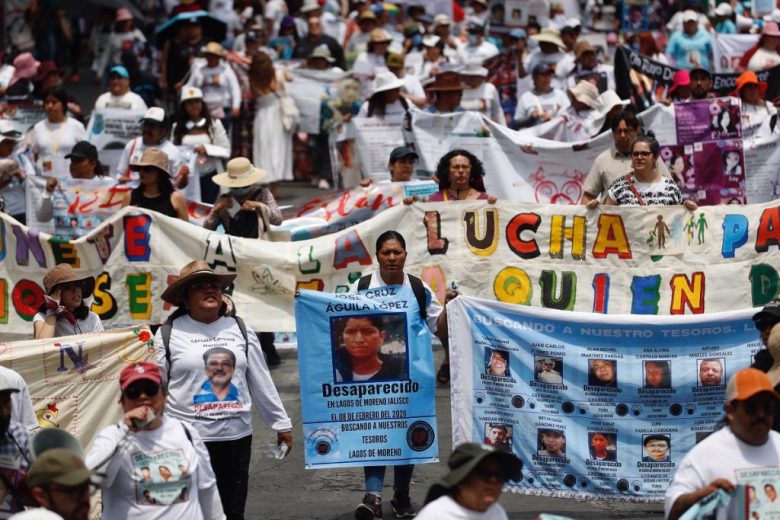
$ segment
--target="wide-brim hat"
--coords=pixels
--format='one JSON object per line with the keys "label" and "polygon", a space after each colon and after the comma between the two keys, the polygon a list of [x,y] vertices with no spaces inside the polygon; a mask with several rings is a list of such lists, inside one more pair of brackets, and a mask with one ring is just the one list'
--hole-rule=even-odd
{"label": "wide-brim hat", "polygon": [[387,71],[377,74],[374,85],[374,88],[371,95],[392,90],[399,89],[405,85],[405,81],[397,77],[394,73]]}
{"label": "wide-brim hat", "polygon": [[47,295],[52,295],[58,285],[75,282],[82,282],[82,298],[86,298],[93,294],[95,284],[95,280],[93,276],[79,277],[74,271],[70,264],[61,263],[57,265],[48,272],[43,279],[44,289]]}
{"label": "wide-brim hat", "polygon": [[622,100],[614,91],[608,90],[598,96],[596,105],[594,109],[596,114],[590,124],[589,131],[589,135],[593,137],[598,134],[611,110],[618,106],[625,107],[631,102],[628,100]]}
{"label": "wide-brim hat", "polygon": [[225,57],[225,50],[222,45],[217,42],[212,41],[207,43],[206,45],[201,48],[201,54],[209,54],[214,55],[220,57]]}
{"label": "wide-brim hat", "polygon": [[588,81],[584,80],[580,80],[573,88],[569,89],[569,93],[577,100],[591,108],[595,108],[596,106],[599,94],[597,87]]}
{"label": "wide-brim hat", "polygon": [[257,183],[268,175],[267,171],[259,168],[255,168],[247,158],[237,157],[228,162],[226,171],[216,175],[212,178],[213,182],[218,185],[230,188],[239,188],[253,185]]}
{"label": "wide-brim hat", "polygon": [[672,84],[669,89],[669,94],[672,95],[674,91],[681,87],[689,86],[691,82],[690,77],[690,71],[684,69],[680,69],[674,73],[673,80]]}
{"label": "wide-brim hat", "polygon": [[147,148],[136,162],[130,164],[129,168],[133,171],[137,171],[144,167],[153,167],[159,170],[166,175],[170,177],[169,166],[169,159],[167,155],[163,150],[156,148]]}
{"label": "wide-brim hat", "polygon": [[312,52],[309,57],[310,59],[319,58],[324,59],[330,63],[335,62],[335,57],[334,59],[330,50],[326,44],[322,44],[314,48]]}
{"label": "wide-brim hat", "polygon": [[305,0],[302,6],[299,10],[302,13],[307,13],[319,9],[323,7],[317,0]]}
{"label": "wide-brim hat", "polygon": [[425,89],[431,92],[458,91],[462,91],[464,89],[460,79],[460,74],[454,71],[446,71],[437,73],[432,84]]}
{"label": "wide-brim hat", "polygon": [[178,306],[182,304],[184,292],[194,283],[199,280],[206,279],[217,279],[220,284],[224,287],[228,286],[238,276],[234,274],[218,274],[211,268],[205,260],[195,260],[185,265],[181,270],[179,278],[168,286],[162,294],[161,297],[164,301],[172,305]]}
{"label": "wide-brim hat", "polygon": [[559,33],[552,29],[548,28],[544,28],[538,33],[529,37],[539,43],[545,42],[553,44],[564,50],[566,49],[565,45],[561,39]]}
{"label": "wide-brim hat", "polygon": [[27,52],[18,55],[13,61],[14,73],[10,83],[23,79],[31,79],[36,75],[37,71],[41,64],[31,53]]}
{"label": "wide-brim hat", "polygon": [[507,453],[490,446],[473,443],[465,443],[457,447],[453,452],[448,462],[450,472],[443,477],[429,489],[425,502],[427,504],[446,494],[461,483],[484,460],[488,457],[494,457],[498,459],[504,471],[505,480],[519,481],[522,476],[522,461],[512,453]]}
{"label": "wide-brim hat", "polygon": [[371,31],[369,35],[369,43],[387,43],[392,41],[392,37],[389,32],[384,29],[380,28],[376,28]]}

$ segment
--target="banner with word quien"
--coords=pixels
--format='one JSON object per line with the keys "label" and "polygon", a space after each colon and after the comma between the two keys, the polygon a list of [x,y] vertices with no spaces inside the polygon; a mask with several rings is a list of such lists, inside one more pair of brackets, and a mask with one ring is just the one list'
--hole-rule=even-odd
{"label": "banner with word quien", "polygon": [[780,203],[707,206],[692,212],[682,207],[602,207],[591,211],[583,206],[562,206],[501,201],[492,205],[484,201],[454,201],[394,206],[350,228],[316,238],[291,243],[232,237],[136,207],[123,208],[86,236],[68,243],[24,226],[0,213],[0,334],[29,335],[31,319],[43,299],[42,279],[54,265],[67,261],[79,274],[97,277],[91,308],[110,327],[163,321],[174,309],[158,296],[176,279],[182,266],[194,259],[203,259],[217,271],[237,274],[233,296],[238,312],[256,330],[294,330],[293,303],[296,289],[344,292],[361,275],[375,270],[374,245],[379,234],[392,229],[404,235],[407,245],[406,271],[427,281],[442,302],[445,290],[454,282],[463,294],[523,305],[608,314],[697,314],[762,306],[778,294],[780,283]]}
{"label": "banner with word quien", "polygon": [[672,318],[612,316],[595,319],[592,314],[542,310],[461,296],[447,305],[452,364],[452,389],[453,445],[465,442],[484,442],[515,454],[523,461],[523,480],[509,483],[510,489],[519,493],[583,499],[598,498],[638,501],[659,501],[686,453],[713,430],[722,415],[727,381],[737,370],[747,367],[762,346],[748,310]]}
{"label": "banner with word quien", "polygon": [[[30,340],[7,343],[0,343],[0,364],[17,371],[28,384],[39,426],[43,428],[54,427],[65,429],[79,440],[84,447],[88,446],[95,434],[104,428],[121,420],[123,413],[118,401],[120,394],[118,379],[121,369],[127,364],[143,360],[154,361],[154,352],[153,336],[146,326],[110,330],[105,332],[49,339]],[[28,323],[28,335],[32,337],[33,325]]]}
{"label": "banner with word quien", "polygon": [[303,290],[296,299],[295,310],[298,340],[305,461],[307,469],[357,466],[414,464],[438,461],[438,453],[431,334],[421,316],[412,288],[404,286],[388,286],[360,292],[332,294]]}

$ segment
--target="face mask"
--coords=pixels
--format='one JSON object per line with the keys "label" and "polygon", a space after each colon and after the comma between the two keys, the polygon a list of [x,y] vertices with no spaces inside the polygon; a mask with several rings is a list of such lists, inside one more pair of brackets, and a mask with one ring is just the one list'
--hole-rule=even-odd
{"label": "face mask", "polygon": [[235,196],[242,197],[246,195],[251,191],[252,187],[251,185],[249,186],[237,188],[231,188],[230,193]]}
{"label": "face mask", "polygon": [[468,37],[468,44],[471,46],[476,46],[478,43],[478,36],[473,34],[470,34]]}

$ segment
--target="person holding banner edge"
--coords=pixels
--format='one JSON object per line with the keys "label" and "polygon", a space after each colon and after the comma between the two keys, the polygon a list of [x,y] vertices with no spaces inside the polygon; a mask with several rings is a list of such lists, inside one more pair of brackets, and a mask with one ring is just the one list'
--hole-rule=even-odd
{"label": "person holding banner edge", "polygon": [[[411,287],[418,303],[420,314],[430,330],[445,342],[447,333],[446,311],[438,301],[434,292],[426,283],[414,276],[404,272],[406,256],[406,243],[404,237],[396,231],[390,230],[381,234],[376,241],[376,256],[380,271],[363,277],[351,288],[351,292],[393,285],[403,285]],[[382,502],[381,498],[386,466],[365,466],[364,472],[366,492],[362,501],[357,507],[354,514],[357,520],[369,520],[382,516]],[[409,491],[414,465],[396,465],[394,471],[394,495],[391,501],[392,510],[397,518],[411,518],[416,514],[410,500]],[[446,302],[456,297],[457,293],[448,291]]]}

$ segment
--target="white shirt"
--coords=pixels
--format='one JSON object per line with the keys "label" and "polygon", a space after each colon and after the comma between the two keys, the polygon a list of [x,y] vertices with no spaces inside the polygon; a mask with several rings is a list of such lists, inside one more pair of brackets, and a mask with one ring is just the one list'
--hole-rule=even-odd
{"label": "white shirt", "polygon": [[465,88],[462,95],[461,106],[464,110],[477,111],[481,113],[494,122],[505,127],[506,122],[503,109],[500,102],[500,97],[497,88],[491,83],[485,82],[475,89]]}
{"label": "white shirt", "polygon": [[0,375],[6,379],[10,386],[20,391],[10,393],[12,405],[11,420],[18,423],[30,431],[39,427],[27,384],[20,374],[13,370],[0,365]]}
{"label": "white shirt", "polygon": [[465,45],[459,48],[458,52],[459,60],[463,63],[472,63],[477,62],[481,64],[486,60],[491,58],[499,54],[498,48],[492,43],[483,40],[480,45],[476,46]]}
{"label": "white shirt", "polygon": [[106,92],[100,95],[95,102],[95,110],[101,110],[107,108],[117,108],[138,111],[142,111],[147,109],[147,106],[142,97],[131,91],[128,92],[120,96],[115,96],[110,92]]}
{"label": "white shirt", "polygon": [[[87,316],[84,320],[78,319],[76,321],[78,328],[74,327],[67,319],[61,317],[56,320],[54,337],[62,337],[95,332],[100,332],[104,331],[101,320],[96,313],[89,311]],[[33,318],[33,324],[40,322],[44,322],[46,315],[38,311]]]}
{"label": "white shirt", "polygon": [[278,35],[279,28],[281,21],[288,13],[288,9],[285,0],[270,0],[266,3],[263,16],[266,20],[273,20],[273,34],[269,37],[274,37]]}
{"label": "white shirt", "polygon": [[[170,377],[166,411],[172,416],[193,427],[205,441],[222,441],[235,440],[251,435],[253,430],[251,412],[253,401],[262,420],[276,432],[292,430],[292,423],[285,410],[269,372],[256,334],[247,326],[247,346],[235,319],[231,317],[222,317],[209,324],[196,321],[186,314],[174,320],[169,345],[170,365],[167,358],[160,330],[155,337],[155,346],[157,350],[157,360],[164,378]],[[209,349],[218,346],[231,350],[236,356],[235,369],[230,382],[230,394],[220,401],[210,390],[210,382],[206,374],[203,355]]]}
{"label": "white shirt", "polygon": [[[550,92],[539,94],[532,90],[524,91],[517,103],[516,111],[514,115],[514,120],[525,121],[530,119],[532,113],[537,112],[547,112],[551,118],[555,117],[561,114],[571,105],[568,96],[561,89],[553,88]],[[536,124],[544,121],[540,120]]]}
{"label": "white shirt", "polygon": [[224,60],[215,68],[193,64],[190,76],[186,84],[188,86],[194,86],[203,90],[203,102],[211,109],[224,107],[239,108],[241,101],[241,89],[236,74]]}
{"label": "white shirt", "polygon": [[132,182],[137,184],[138,178],[138,172],[129,170],[129,165],[139,160],[146,148],[159,148],[168,155],[169,165],[169,172],[172,178],[176,176],[181,165],[180,150],[170,141],[166,139],[161,143],[151,146],[144,145],[142,137],[136,137],[128,142],[125,146],[122,154],[116,167],[115,176],[118,179],[127,173],[129,173]]}
{"label": "white shirt", "polygon": [[758,71],[773,67],[776,65],[780,64],[780,54],[769,51],[763,48],[756,49],[756,51],[748,62],[748,70]]}
{"label": "white shirt", "polygon": [[[16,177],[0,191],[6,203],[6,212],[11,215],[18,215],[26,212],[26,193],[25,182]],[[36,172],[33,165],[26,155],[14,152],[6,158],[15,159],[19,163],[20,169],[26,177],[34,176]]]}
{"label": "white shirt", "polygon": [[35,166],[37,174],[64,179],[70,177],[69,168],[70,160],[63,158],[69,153],[77,142],[88,139],[86,130],[82,123],[68,116],[63,123],[50,123],[46,117],[34,125],[31,137],[32,149],[35,159]]}
{"label": "white shirt", "polygon": [[[106,475],[101,484],[104,518],[127,520],[157,520],[178,518],[220,520],[225,519],[208,452],[196,430],[189,426],[186,431],[184,425],[176,419],[162,415],[162,425],[154,430],[130,432],[125,424],[113,425],[102,430],[95,438],[85,461],[86,466]],[[171,474],[169,480],[164,480],[160,469],[161,465],[167,467]],[[187,431],[192,439],[187,438]]]}
{"label": "white shirt", "polygon": [[402,87],[402,91],[411,96],[425,99],[426,95],[422,84],[416,76],[406,73],[402,79],[406,84]]}
{"label": "white shirt", "polygon": [[416,516],[416,520],[439,520],[443,519],[450,520],[509,520],[506,512],[500,504],[496,503],[492,505],[484,512],[479,512],[466,509],[449,496],[445,495],[427,504]]}
{"label": "white shirt", "polygon": [[112,32],[108,38],[107,44],[99,58],[96,65],[97,69],[97,73],[102,75],[109,64],[117,65],[122,63],[121,58],[122,53],[128,45],[132,45],[136,42],[145,42],[146,38],[140,29],[136,28],[128,33],[118,33]]}
{"label": "white shirt", "polygon": [[[780,434],[770,430],[769,440],[761,446],[751,446],[736,437],[728,425],[712,434],[695,446],[683,459],[666,492],[664,510],[667,518],[676,500],[682,495],[690,493],[708,485],[714,480],[722,478],[737,484],[735,472],[744,469],[780,466]],[[742,517],[735,512],[736,500],[732,500],[729,510],[721,507],[717,511],[717,520],[735,520]]]}
{"label": "white shirt", "polygon": [[380,73],[388,70],[386,64],[385,56],[367,52],[362,52],[356,57],[351,73],[356,74],[370,76],[374,76]]}

